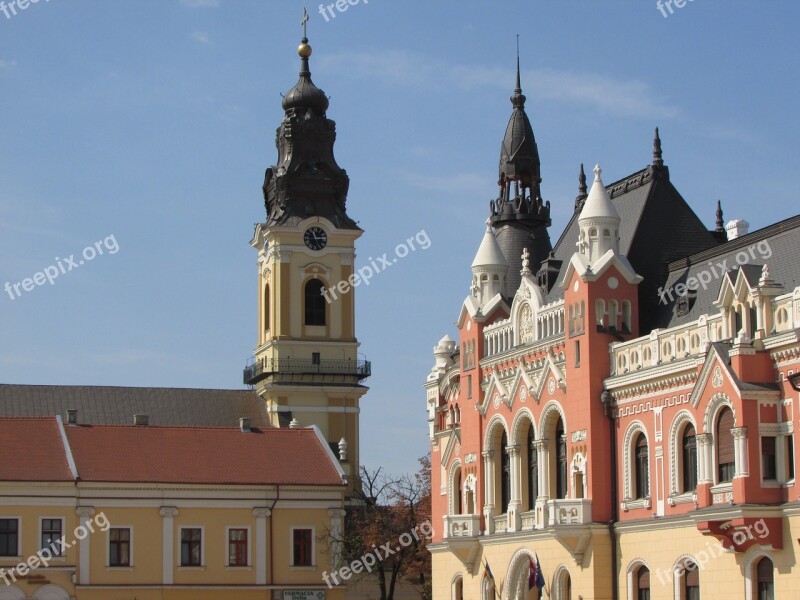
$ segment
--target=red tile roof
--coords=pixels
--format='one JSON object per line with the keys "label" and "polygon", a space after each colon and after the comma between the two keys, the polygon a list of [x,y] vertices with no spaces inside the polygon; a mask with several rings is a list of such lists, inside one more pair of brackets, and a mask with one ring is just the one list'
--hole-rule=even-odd
{"label": "red tile roof", "polygon": [[328,448],[324,446],[314,429],[265,429],[242,433],[240,429],[138,426],[65,426],[66,432],[81,480],[99,482],[129,482],[250,485],[269,484],[288,484],[334,486],[343,484],[341,477]]}
{"label": "red tile roof", "polygon": [[68,463],[67,455],[56,418],[2,418],[0,422],[0,481],[30,481],[53,482],[70,481],[74,479]]}

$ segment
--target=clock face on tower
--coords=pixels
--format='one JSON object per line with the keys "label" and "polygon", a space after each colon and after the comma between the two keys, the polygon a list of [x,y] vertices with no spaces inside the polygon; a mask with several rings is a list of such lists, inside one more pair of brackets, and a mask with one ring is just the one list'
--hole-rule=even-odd
{"label": "clock face on tower", "polygon": [[309,249],[318,251],[323,249],[327,244],[327,235],[325,231],[318,227],[314,226],[307,229],[304,234],[304,243]]}

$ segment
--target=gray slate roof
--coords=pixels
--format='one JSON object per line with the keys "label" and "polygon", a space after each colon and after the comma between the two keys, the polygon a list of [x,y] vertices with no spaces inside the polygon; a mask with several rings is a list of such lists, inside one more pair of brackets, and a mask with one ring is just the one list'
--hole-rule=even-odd
{"label": "gray slate roof", "polygon": [[[640,332],[644,334],[654,328],[665,326],[659,320],[657,289],[664,284],[668,276],[667,264],[682,257],[714,247],[720,243],[697,216],[671,182],[668,167],[652,165],[606,187],[620,218],[620,252],[627,256],[635,271],[644,278],[639,287]],[[563,261],[559,278],[563,275],[574,252],[579,235],[579,212],[575,212],[558,241],[554,250],[556,259]],[[545,297],[547,303],[563,298],[563,290],[556,284]]]}
{"label": "gray slate roof", "polygon": [[133,425],[134,414],[148,415],[150,424],[160,426],[218,427],[239,427],[239,417],[250,417],[251,427],[268,428],[265,404],[252,390],[221,390],[174,388],[144,388],[122,387],[22,385],[0,384],[0,417],[40,417],[60,415],[65,419],[67,409],[78,409],[78,423],[105,425]]}
{"label": "gray slate roof", "polygon": [[[704,288],[700,285],[695,298],[690,293],[689,310],[686,314],[678,315],[676,310],[677,294],[673,292],[673,302],[665,295],[667,303],[659,302],[661,316],[659,321],[670,327],[693,321],[705,314],[714,314],[718,309],[712,305],[717,298],[724,277],[729,277],[734,283],[741,268],[750,284],[757,284],[764,263],[768,265],[770,278],[783,286],[785,292],[789,292],[800,284],[800,214],[762,229],[753,232],[719,246],[687,257],[669,264],[669,276],[664,289],[670,289],[703,272],[712,277],[712,281]],[[722,273],[721,263],[725,263],[726,273]]]}

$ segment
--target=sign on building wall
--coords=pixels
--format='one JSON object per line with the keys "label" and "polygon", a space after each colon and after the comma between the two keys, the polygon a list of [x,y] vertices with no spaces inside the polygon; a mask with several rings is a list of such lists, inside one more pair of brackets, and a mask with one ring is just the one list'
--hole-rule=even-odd
{"label": "sign on building wall", "polygon": [[283,600],[325,600],[325,590],[285,590],[283,593]]}

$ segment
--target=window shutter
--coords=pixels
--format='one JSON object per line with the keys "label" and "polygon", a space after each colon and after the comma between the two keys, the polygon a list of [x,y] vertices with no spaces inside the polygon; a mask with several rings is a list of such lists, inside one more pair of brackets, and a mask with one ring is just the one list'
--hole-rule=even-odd
{"label": "window shutter", "polygon": [[722,411],[719,418],[717,430],[717,440],[718,462],[720,464],[734,463],[734,442],[732,433],[730,431],[734,426],[734,420],[732,411],[727,408]]}

